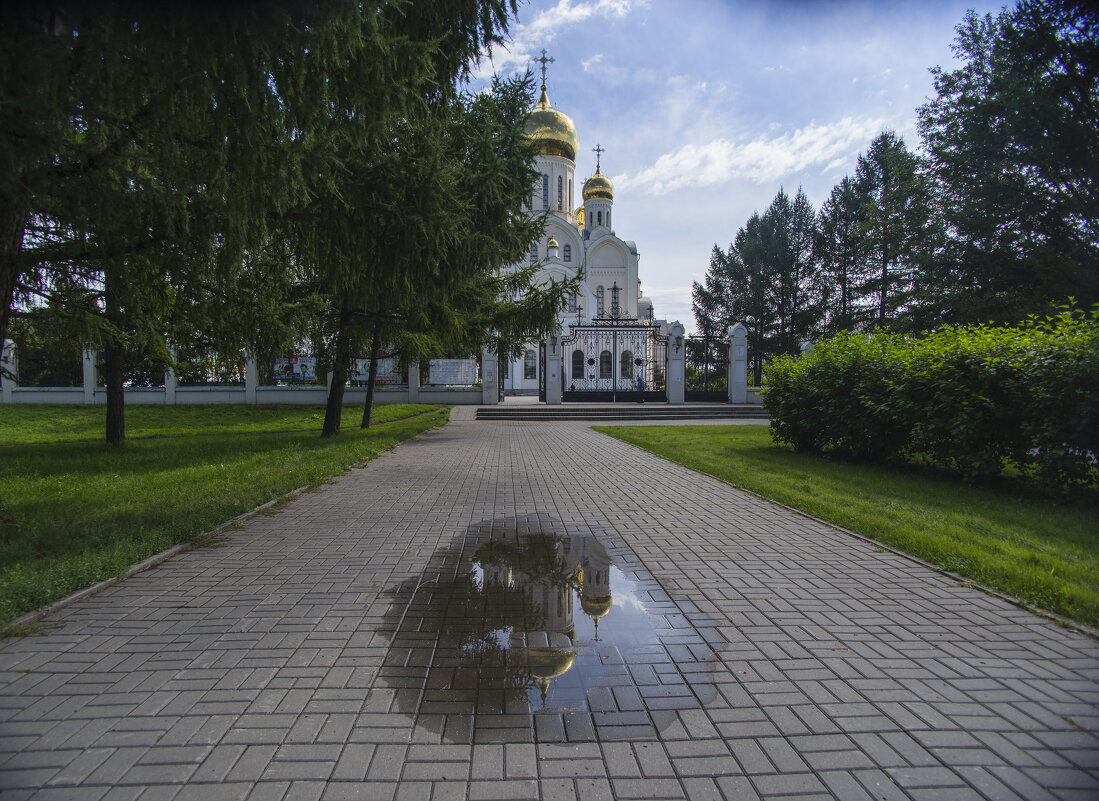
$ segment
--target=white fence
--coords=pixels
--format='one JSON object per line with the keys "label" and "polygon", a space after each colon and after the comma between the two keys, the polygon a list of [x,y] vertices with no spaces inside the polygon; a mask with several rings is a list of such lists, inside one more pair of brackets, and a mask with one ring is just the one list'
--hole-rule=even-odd
{"label": "white fence", "polygon": [[[319,385],[297,386],[260,386],[258,367],[254,360],[248,360],[245,371],[245,383],[241,385],[209,386],[179,386],[173,371],[166,372],[164,385],[159,387],[125,388],[125,404],[176,405],[247,404],[324,405],[327,401],[329,387]],[[62,404],[94,404],[106,402],[106,389],[98,384],[94,350],[84,353],[84,387],[23,387],[18,385],[18,361],[14,343],[5,341],[0,361],[6,372],[16,377],[0,377],[0,403]],[[375,389],[375,404],[408,403],[478,405],[482,403],[483,392],[481,386],[420,386],[420,366],[414,363],[409,366],[409,379],[406,385],[378,385]],[[365,403],[366,387],[345,387],[344,404]]]}

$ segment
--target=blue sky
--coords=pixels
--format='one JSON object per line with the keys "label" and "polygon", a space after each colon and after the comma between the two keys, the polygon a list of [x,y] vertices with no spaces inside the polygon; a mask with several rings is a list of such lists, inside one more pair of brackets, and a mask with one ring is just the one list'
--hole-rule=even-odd
{"label": "blue sky", "polygon": [[843,175],[853,174],[857,157],[884,128],[898,132],[912,148],[918,147],[916,108],[934,93],[929,68],[955,65],[951,44],[967,9],[996,14],[1003,4],[938,0],[800,2],[776,0],[533,0],[522,6],[509,43],[480,65],[480,77],[524,70],[544,47],[553,58],[547,81],[551,103],[572,117],[579,132],[578,178],[595,173],[595,144],[603,145],[602,170],[615,183],[615,233],[638,244],[643,289],[654,301],[658,316],[694,327],[690,304],[691,283],[704,277],[714,243],[726,248],[754,210],[764,210],[781,186],[792,195],[801,185],[817,209]]}

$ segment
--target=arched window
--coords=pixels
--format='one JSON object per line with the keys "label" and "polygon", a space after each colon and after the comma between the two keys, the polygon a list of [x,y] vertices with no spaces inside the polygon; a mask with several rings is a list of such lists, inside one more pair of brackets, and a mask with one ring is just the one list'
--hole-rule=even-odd
{"label": "arched window", "polygon": [[524,379],[537,379],[537,354],[532,348],[525,351],[524,360]]}
{"label": "arched window", "polygon": [[549,207],[549,176],[543,173],[542,180],[542,209],[546,211]]}
{"label": "arched window", "polygon": [[538,259],[538,243],[532,243],[530,251],[530,261],[535,263]]}
{"label": "arched window", "polygon": [[633,375],[633,355],[631,351],[626,350],[621,353],[620,360],[620,378],[625,379],[632,379]]}
{"label": "arched window", "polygon": [[563,208],[563,177],[558,176],[557,187],[557,210],[562,212]]}
{"label": "arched window", "polygon": [[576,313],[577,309],[577,304],[578,302],[576,293],[571,293],[569,297],[568,310],[571,313]]}
{"label": "arched window", "polygon": [[596,290],[596,304],[597,308],[596,310],[597,316],[603,317],[604,313],[604,288],[600,285]]}
{"label": "arched window", "polygon": [[599,368],[599,377],[608,379],[613,378],[613,361],[611,351],[605,350],[600,353]]}
{"label": "arched window", "polygon": [[573,350],[571,369],[571,378],[574,380],[583,378],[584,374],[584,353],[579,349]]}
{"label": "arched window", "polygon": [[[563,262],[571,262],[571,245],[566,243],[563,247]],[[572,311],[576,311],[573,308]]]}
{"label": "arched window", "polygon": [[602,214],[601,210],[597,212],[597,220],[596,222],[597,226],[602,225]]}

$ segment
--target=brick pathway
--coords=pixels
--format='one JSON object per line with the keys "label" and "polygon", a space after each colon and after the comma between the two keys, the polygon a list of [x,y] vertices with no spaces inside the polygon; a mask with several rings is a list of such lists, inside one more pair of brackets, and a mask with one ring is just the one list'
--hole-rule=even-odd
{"label": "brick pathway", "polygon": [[[0,799],[520,799],[1082,799],[1099,797],[1099,643],[868,544],[594,433],[585,425],[454,422],[231,532],[223,547],[193,550],[63,611],[43,633],[0,642]],[[540,532],[584,564],[584,598],[563,611],[576,620],[567,638],[532,618],[523,598],[546,587],[531,578]],[[601,547],[613,563],[612,602],[595,639],[597,565]],[[484,569],[503,564],[490,548],[504,547],[512,587],[468,579],[474,560]],[[549,689],[524,685],[528,669]]]}

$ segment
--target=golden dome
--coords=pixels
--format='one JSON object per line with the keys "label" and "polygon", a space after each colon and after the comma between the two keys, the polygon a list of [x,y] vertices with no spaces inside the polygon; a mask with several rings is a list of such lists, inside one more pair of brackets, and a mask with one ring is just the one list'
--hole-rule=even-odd
{"label": "golden dome", "polygon": [[576,652],[544,647],[528,647],[525,651],[525,667],[532,677],[550,679],[561,676],[571,668],[576,658]]}
{"label": "golden dome", "polygon": [[555,238],[551,234],[551,236],[547,244],[547,248],[550,249],[559,248],[559,244]]}
{"label": "golden dome", "polygon": [[597,167],[596,174],[584,182],[582,195],[585,201],[594,198],[601,198],[613,201],[614,195],[612,183],[606,177],[602,175],[599,167]]}
{"label": "golden dome", "polygon": [[612,607],[612,597],[609,595],[605,596],[581,596],[581,609],[588,615],[593,618],[598,619],[608,614]]}
{"label": "golden dome", "polygon": [[550,106],[545,84],[541,88],[541,96],[526,124],[526,133],[538,144],[538,152],[543,155],[564,157],[574,162],[579,144],[575,125],[568,116]]}

